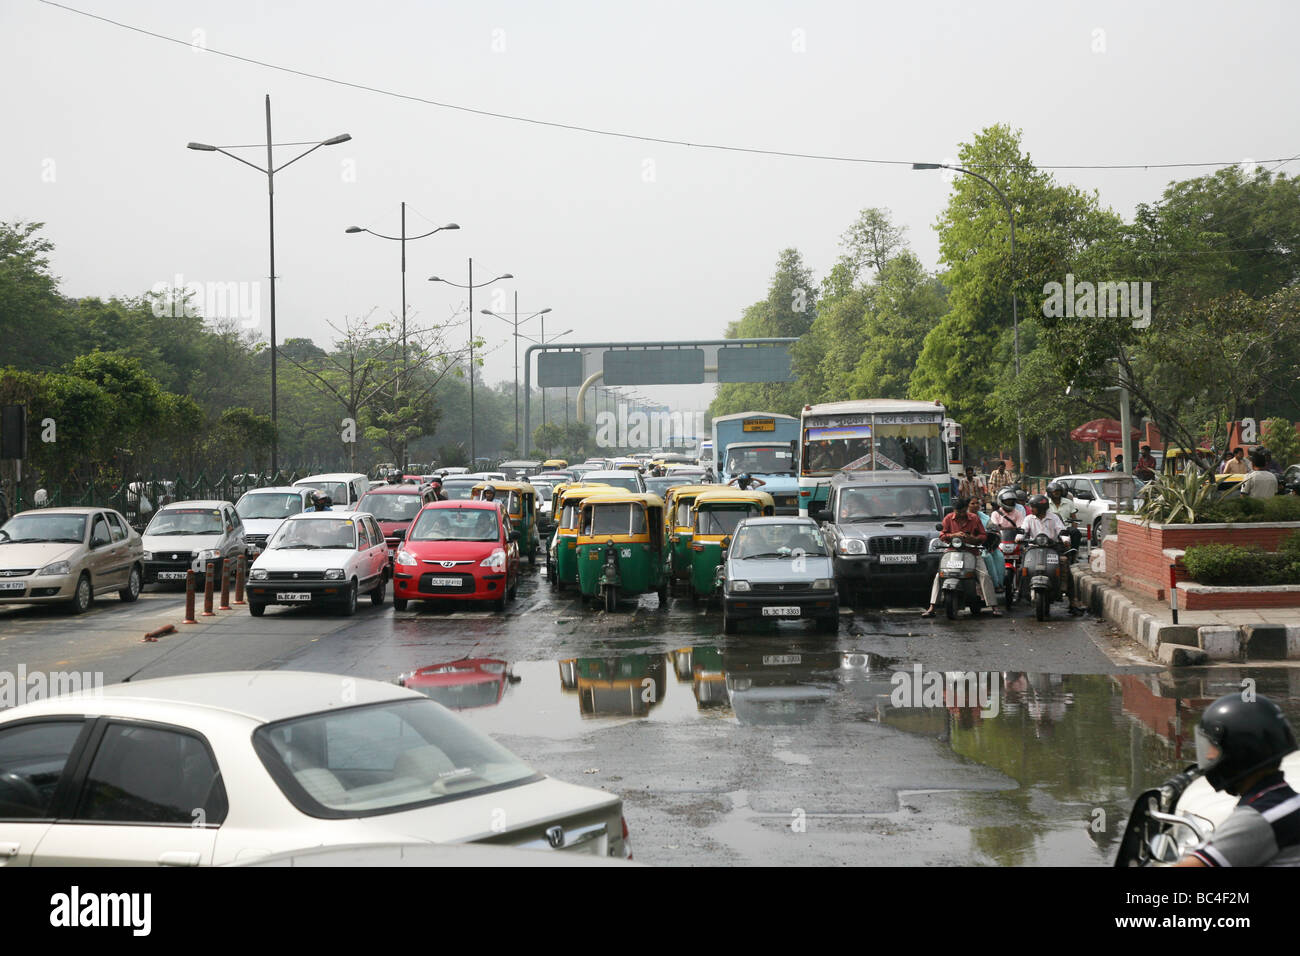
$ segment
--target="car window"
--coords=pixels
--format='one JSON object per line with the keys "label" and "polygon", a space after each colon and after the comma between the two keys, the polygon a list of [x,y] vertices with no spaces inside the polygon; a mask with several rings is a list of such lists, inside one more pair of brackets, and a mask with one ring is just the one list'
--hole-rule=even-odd
{"label": "car window", "polygon": [[359,550],[366,550],[373,546],[374,543],[368,523],[363,519],[357,522],[358,546]]}
{"label": "car window", "polygon": [[73,818],[82,821],[199,825],[218,825],[225,819],[226,795],[219,771],[205,744],[194,735],[174,729],[110,723],[95,754]]}
{"label": "car window", "polygon": [[84,724],[80,719],[28,723],[0,730],[0,819],[49,819],[54,792]]}
{"label": "car window", "polygon": [[368,520],[372,542],[377,545],[382,545],[386,543],[381,529],[373,517]]}
{"label": "car window", "polygon": [[113,541],[121,541],[129,538],[129,532],[121,518],[115,513],[109,512],[105,514],[109,523],[111,536]]}
{"label": "car window", "polygon": [[107,524],[103,514],[95,515],[92,531],[91,547],[97,547],[111,543],[112,539]]}

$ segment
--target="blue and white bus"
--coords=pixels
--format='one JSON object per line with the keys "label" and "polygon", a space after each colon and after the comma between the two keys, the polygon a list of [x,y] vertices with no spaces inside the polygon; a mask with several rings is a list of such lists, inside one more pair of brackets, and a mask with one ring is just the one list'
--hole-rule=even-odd
{"label": "blue and white bus", "polygon": [[865,399],[804,406],[800,422],[799,475],[799,515],[805,516],[826,506],[831,476],[841,471],[905,471],[911,469],[938,484],[944,508],[950,504],[952,485],[949,448],[945,438],[945,408],[938,402],[889,399]]}
{"label": "blue and white bus", "polygon": [[799,491],[796,456],[800,432],[799,418],[783,414],[750,411],[714,418],[712,424],[712,441],[718,480],[724,484],[740,474],[751,474],[765,482],[760,490],[773,495],[776,515],[794,515],[798,513]]}

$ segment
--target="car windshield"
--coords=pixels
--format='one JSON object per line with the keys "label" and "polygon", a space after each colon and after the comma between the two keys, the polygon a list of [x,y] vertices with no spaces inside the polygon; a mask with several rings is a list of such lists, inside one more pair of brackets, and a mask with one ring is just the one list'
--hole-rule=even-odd
{"label": "car windshield", "polygon": [[406,541],[496,541],[499,537],[499,515],[486,508],[430,508],[423,511],[416,520],[407,537]]}
{"label": "car windshield", "polygon": [[731,554],[734,559],[775,558],[806,556],[828,556],[824,539],[819,528],[809,524],[776,524],[772,525],[751,525],[741,530],[733,540]]}
{"label": "car windshield", "polygon": [[220,535],[224,530],[222,515],[218,509],[208,508],[192,508],[174,509],[168,508],[158,513],[149,523],[144,533],[152,536],[175,535]]}
{"label": "car windshield", "polygon": [[921,487],[883,487],[879,488],[848,488],[841,490],[835,518],[836,522],[913,520],[918,521],[940,521],[938,502],[933,490]]}
{"label": "car windshield", "polygon": [[444,482],[441,491],[443,498],[447,500],[470,500],[474,487],[480,482],[476,481]]}
{"label": "car windshield", "polygon": [[755,505],[737,504],[716,506],[711,504],[697,512],[694,532],[698,534],[732,534],[741,520],[760,514],[760,508]]}
{"label": "car windshield", "polygon": [[542,502],[550,502],[552,494],[552,487],[549,483],[541,482],[533,482],[532,486],[536,492],[538,500]]}
{"label": "car windshield", "polygon": [[728,448],[727,453],[728,462],[727,473],[732,474],[752,473],[767,474],[794,474],[794,462],[790,445],[774,445],[737,448]]}
{"label": "car windshield", "polygon": [[311,816],[368,816],[458,799],[495,788],[526,783],[539,778],[530,767],[482,733],[465,724],[432,700],[424,698],[342,709],[265,725],[253,733],[257,754],[291,803]]}
{"label": "car windshield", "polygon": [[417,494],[368,493],[360,500],[358,511],[371,514],[379,521],[393,522],[410,521],[417,515],[423,504],[423,498]]}
{"label": "car windshield", "polygon": [[626,503],[597,503],[584,510],[584,523],[580,533],[584,535],[609,535],[644,534],[646,530],[645,509],[637,502],[633,501]]}
{"label": "car windshield", "polygon": [[640,479],[634,473],[630,472],[617,475],[602,476],[595,480],[603,484],[637,493],[641,491]]}
{"label": "car windshield", "polygon": [[252,493],[242,496],[236,506],[236,511],[242,519],[282,519],[297,513],[301,513],[304,509],[302,496],[295,492],[271,492],[267,493]]}
{"label": "car windshield", "polygon": [[345,518],[313,518],[285,521],[269,543],[269,549],[354,549],[356,545],[356,533],[354,520]]}
{"label": "car windshield", "polygon": [[346,504],[349,499],[347,483],[334,481],[302,481],[296,483],[296,486],[310,488],[320,492],[325,496],[330,498],[334,504]]}
{"label": "car windshield", "polygon": [[0,544],[20,542],[51,542],[82,543],[85,537],[86,515],[53,513],[20,515],[9,520],[0,530]]}
{"label": "car windshield", "polygon": [[689,477],[683,477],[675,478],[665,477],[663,478],[654,478],[646,479],[646,484],[648,492],[662,497],[667,490],[672,487],[691,483]]}

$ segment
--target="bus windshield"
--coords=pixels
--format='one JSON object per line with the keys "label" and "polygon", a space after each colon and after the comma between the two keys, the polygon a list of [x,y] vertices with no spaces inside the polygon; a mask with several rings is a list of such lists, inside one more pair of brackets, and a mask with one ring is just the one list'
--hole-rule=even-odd
{"label": "bus windshield", "polygon": [[828,475],[840,470],[863,471],[885,471],[913,469],[922,474],[948,473],[947,450],[942,441],[940,424],[924,423],[860,425],[845,427],[825,427],[811,426],[805,429],[803,447],[802,470],[805,475]]}

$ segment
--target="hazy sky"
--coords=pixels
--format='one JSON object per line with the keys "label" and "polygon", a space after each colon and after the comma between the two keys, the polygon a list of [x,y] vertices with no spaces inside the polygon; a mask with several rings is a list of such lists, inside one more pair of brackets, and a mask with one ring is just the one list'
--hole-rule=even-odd
{"label": "hazy sky", "polygon": [[[863,206],[889,207],[926,265],[936,265],[935,222],[949,191],[941,174],[896,166],[833,163],[637,142],[481,116],[350,88],[201,52],[204,46],[302,71],[465,107],[662,138],[903,161],[945,161],[981,128],[1001,121],[1024,130],[1024,146],[1039,165],[1243,161],[1300,154],[1295,38],[1300,32],[1300,5],[1290,2],[1063,3],[673,2],[240,2],[236,0],[73,0],[70,5],[187,43],[188,47],[141,35],[34,0],[1,0],[5,143],[0,152],[0,219],[45,221],[66,294],[135,295],[172,280],[261,283],[262,325],[266,327],[267,203],[264,177],[220,154],[187,151],[188,140],[224,145],[265,142],[263,96],[271,94],[276,141],[316,141],[347,131],[354,141],[320,150],[277,176],[278,336],[330,337],[325,321],[400,308],[398,244],[343,232],[352,223],[395,235],[400,201],[407,201],[409,234],[454,220],[462,227],[408,245],[408,296],[421,321],[440,321],[464,303],[464,293],[424,280],[436,273],[463,283],[471,255],[477,281],[511,271],[517,280],[476,294],[475,305],[512,310],[515,289],[524,314],[549,306],[547,333],[574,329],[568,340],[715,338],[765,291],[779,250],[794,245],[820,277],[834,261],[840,235]],[[1156,199],[1167,182],[1210,170],[1057,170],[1127,217],[1137,202]],[[491,341],[487,379],[513,377],[509,325],[476,314],[475,324]],[[648,396],[696,404],[702,389],[642,388]],[[264,165],[265,151],[238,154]]]}

